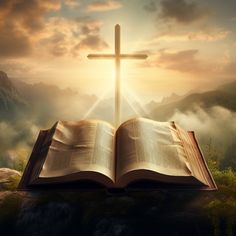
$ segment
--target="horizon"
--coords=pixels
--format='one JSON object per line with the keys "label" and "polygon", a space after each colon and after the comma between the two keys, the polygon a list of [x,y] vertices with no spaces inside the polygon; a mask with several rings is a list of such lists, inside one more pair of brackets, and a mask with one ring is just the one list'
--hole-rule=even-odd
{"label": "horizon", "polygon": [[[203,89],[191,89],[181,94],[182,93],[171,92],[163,96],[160,96],[158,100],[157,98],[152,99],[152,98],[141,101],[135,101],[141,104],[140,105],[144,106],[149,104],[153,102],[158,103],[162,103],[164,99],[172,97],[173,95],[177,95],[178,96],[183,97],[190,94],[195,93],[204,93],[204,92],[216,90],[217,88],[223,85],[228,84],[235,82],[236,82],[236,78],[232,78],[232,80],[226,81],[221,81],[223,82],[216,85],[215,86],[215,87]],[[0,72],[2,72],[6,73],[8,77],[13,83],[14,85],[14,81],[17,81],[25,83],[31,85],[35,85],[42,84],[46,86],[53,86],[62,91],[70,90],[70,91],[74,93],[78,93],[91,96],[95,96],[97,97],[99,96],[95,93],[89,93],[83,92],[80,89],[68,86],[69,87],[61,87],[57,84],[49,83],[46,82],[48,81],[24,81],[24,79],[19,77],[11,77],[4,71],[0,70]],[[108,96],[104,96],[102,100],[108,100],[114,98],[113,94]],[[111,91],[108,93],[110,94],[113,92]],[[122,95],[123,98],[126,95]]]}

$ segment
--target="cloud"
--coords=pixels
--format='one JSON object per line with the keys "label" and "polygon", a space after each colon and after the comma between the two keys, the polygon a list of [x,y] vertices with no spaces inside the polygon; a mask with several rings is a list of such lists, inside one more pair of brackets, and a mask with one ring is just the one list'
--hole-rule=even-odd
{"label": "cloud", "polygon": [[[169,119],[174,121],[186,130],[194,130],[197,137],[202,145],[206,145],[210,143],[219,151],[224,152],[231,146],[234,141],[235,143],[236,135],[236,113],[224,108],[219,106],[215,106],[207,110],[204,109],[198,106],[197,106],[191,111],[187,111],[183,113],[177,110],[174,115]],[[235,158],[235,151],[234,156]]]}
{"label": "cloud", "polygon": [[200,63],[200,61],[196,59],[196,55],[198,54],[198,50],[197,49],[183,50],[175,52],[173,51],[169,51],[165,49],[163,49],[159,51],[158,55],[154,60],[152,63],[156,66],[165,68],[166,69],[175,70],[181,72],[188,72],[192,73],[193,72],[205,70],[204,66]]}
{"label": "cloud", "polygon": [[0,44],[0,57],[6,59],[27,58],[36,56],[45,57],[51,56],[58,57],[67,56],[71,57],[76,56],[80,53],[80,50],[89,49],[95,49],[99,50],[107,46],[106,42],[99,36],[102,23],[89,17],[68,18],[60,16],[54,16],[47,14],[60,10],[62,3],[67,6],[73,7],[77,7],[80,2],[74,0],[60,1],[62,0],[47,0],[43,1],[37,0],[27,0],[7,1],[3,0],[0,4],[0,33],[1,37]]}
{"label": "cloud", "polygon": [[91,12],[98,12],[109,11],[118,9],[122,7],[122,5],[119,1],[107,0],[98,0],[96,1],[95,1],[91,3],[86,6],[86,11]]}
{"label": "cloud", "polygon": [[153,1],[151,1],[147,3],[143,6],[144,10],[146,10],[148,12],[155,12],[157,10],[157,6],[155,2]]}
{"label": "cloud", "polygon": [[159,16],[163,19],[166,20],[173,20],[178,23],[185,24],[189,24],[196,21],[208,16],[209,12],[207,9],[203,8],[200,7],[197,3],[193,2],[189,2],[185,0],[163,0],[160,2],[161,6],[161,11]]}
{"label": "cloud", "polygon": [[[41,36],[40,45],[41,50],[39,50],[41,54],[44,50],[46,55],[49,51],[53,56],[77,56],[83,50],[89,49],[92,50],[100,50],[107,47],[107,43],[102,39],[100,35],[100,31],[102,24],[101,22],[88,17],[83,18],[71,19],[67,19],[59,17],[51,17],[47,23],[47,30],[45,30],[43,35]],[[60,25],[60,28],[57,26]]]}
{"label": "cloud", "polygon": [[56,11],[60,9],[61,5],[60,0],[47,0],[43,1],[35,0],[20,0],[16,1],[10,1],[4,4],[5,0],[0,6],[0,18],[1,20],[0,29],[9,28],[13,28],[18,31],[24,33],[29,34],[40,30],[44,28],[44,17],[46,13]]}
{"label": "cloud", "polygon": [[225,65],[224,66],[222,69],[224,74],[226,75],[230,75],[234,77],[235,77],[236,73],[236,61],[231,61]]}
{"label": "cloud", "polygon": [[225,49],[222,56],[217,59],[214,64],[215,64],[215,68],[214,73],[223,77],[229,77],[235,79],[236,71],[236,63],[235,59],[231,58],[231,50],[230,52],[229,48],[225,48]]}
{"label": "cloud", "polygon": [[20,57],[28,55],[32,52],[33,48],[33,39],[32,35],[44,29],[44,15],[49,12],[58,10],[60,7],[60,0],[54,0],[51,1],[47,0],[43,1],[35,0],[25,0],[11,1],[3,0],[0,4],[0,33],[1,37],[0,44],[0,57]]}
{"label": "cloud", "polygon": [[24,120],[20,117],[18,117],[17,121],[12,122],[8,121],[0,121],[0,137],[1,141],[0,146],[0,167],[7,167],[22,170],[22,165],[19,164],[23,162],[29,157],[32,145],[36,138],[39,131],[39,128],[32,123],[32,122],[28,120]]}
{"label": "cloud", "polygon": [[108,47],[108,44],[97,35],[88,35],[87,37],[82,40],[81,41],[75,48],[78,49],[88,49],[97,50],[101,50]]}
{"label": "cloud", "polygon": [[4,62],[0,62],[0,70],[5,71],[7,71],[10,76],[12,72],[13,73],[15,74],[13,75],[17,75],[21,76],[23,74],[29,73],[33,68],[34,66],[30,63],[29,62],[25,63],[21,61],[15,60],[5,60]]}
{"label": "cloud", "polygon": [[182,32],[178,31],[165,32],[156,37],[153,41],[204,41],[211,42],[223,40],[229,36],[231,32],[223,29],[224,28],[220,28],[216,27],[217,28],[209,28],[204,30],[196,31],[185,32],[181,33]]}
{"label": "cloud", "polygon": [[78,8],[80,6],[80,2],[77,0],[64,0],[63,3],[70,8],[75,9],[73,8]]}
{"label": "cloud", "polygon": [[30,54],[31,54],[33,46],[28,36],[24,33],[14,28],[5,27],[0,29],[1,38],[0,41],[0,57],[19,57],[26,56]]}
{"label": "cloud", "polygon": [[200,78],[206,78],[206,77],[215,79],[220,77],[223,78],[235,78],[236,70],[236,61],[230,57],[230,51],[227,49],[225,49],[221,56],[211,59],[202,59],[200,56],[199,50],[195,49],[192,49],[176,51],[168,49],[162,49],[157,52],[149,54],[150,56],[149,62],[145,64],[146,66],[162,68],[175,71],[182,73],[187,73],[195,76],[197,75],[202,77]]}

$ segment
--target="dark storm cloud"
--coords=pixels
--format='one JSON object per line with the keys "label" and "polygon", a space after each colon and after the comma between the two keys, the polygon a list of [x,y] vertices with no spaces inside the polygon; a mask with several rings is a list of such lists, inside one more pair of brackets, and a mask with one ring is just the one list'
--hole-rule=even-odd
{"label": "dark storm cloud", "polygon": [[13,1],[1,0],[0,3],[0,33],[1,37],[0,42],[0,57],[15,57],[28,55],[32,50],[33,46],[32,43],[32,38],[36,32],[41,31],[45,27],[44,22],[44,15],[48,12],[60,9],[60,0],[46,0],[42,1],[36,0],[17,0]]}
{"label": "dark storm cloud", "polygon": [[163,19],[172,20],[174,20],[179,23],[188,24],[198,20],[208,15],[208,10],[204,8],[200,7],[200,5],[196,2],[189,2],[185,0],[163,0],[160,2],[161,6],[161,11],[159,16]]}

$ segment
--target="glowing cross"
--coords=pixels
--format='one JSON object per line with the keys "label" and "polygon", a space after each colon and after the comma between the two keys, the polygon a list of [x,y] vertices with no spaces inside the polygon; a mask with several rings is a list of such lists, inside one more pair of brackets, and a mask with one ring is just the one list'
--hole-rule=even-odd
{"label": "glowing cross", "polygon": [[148,56],[144,54],[121,54],[120,51],[120,25],[118,24],[116,25],[115,26],[115,54],[89,54],[88,57],[90,59],[113,59],[115,60],[116,68],[116,74],[115,81],[116,79],[115,94],[115,123],[116,127],[118,127],[120,123],[120,99],[121,95],[120,90],[120,63],[121,59],[146,59]]}

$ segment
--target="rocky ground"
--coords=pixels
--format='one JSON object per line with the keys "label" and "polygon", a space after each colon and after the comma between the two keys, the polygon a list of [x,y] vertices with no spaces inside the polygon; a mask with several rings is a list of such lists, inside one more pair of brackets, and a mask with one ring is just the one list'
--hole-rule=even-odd
{"label": "rocky ground", "polygon": [[203,218],[203,213],[197,206],[193,196],[186,196],[185,202],[180,193],[172,194],[164,192],[153,192],[148,194],[134,193],[130,193],[114,196],[102,191],[94,193],[90,192],[78,193],[80,192],[48,193],[26,193],[11,191],[1,192],[0,215],[0,225],[2,230],[10,235],[66,235],[70,234],[81,235],[153,235],[154,232],[157,235],[211,235],[212,231],[211,222],[204,216]]}
{"label": "rocky ground", "polygon": [[91,191],[63,192],[48,191],[40,192],[20,192],[13,189],[19,179],[20,173],[9,169],[0,169],[1,182],[0,199],[0,225],[1,231],[9,235],[52,235],[68,235],[72,234],[79,235],[92,235],[96,236],[105,235],[184,235],[211,235],[213,231],[213,227],[210,220],[205,214],[201,204],[208,200],[208,194],[202,194],[200,195],[196,192],[167,191],[137,192],[115,193],[110,193],[104,190]]}
{"label": "rocky ground", "polygon": [[[227,222],[223,219],[220,224],[216,227],[214,220],[215,218],[209,217],[211,212],[207,207],[211,199],[215,197],[214,192],[180,191],[171,191],[163,190],[146,192],[130,191],[119,193],[112,193],[105,190],[83,191],[40,191],[28,192],[16,191],[16,187],[21,175],[19,172],[4,168],[0,170],[0,175],[1,179],[0,186],[0,228],[4,235],[27,235],[32,236],[57,235],[94,235],[92,236],[109,235],[115,236],[124,235],[191,235],[219,235],[219,230],[222,232],[234,232],[234,230],[227,231]],[[223,235],[234,235],[229,233]]]}
{"label": "rocky ground", "polygon": [[12,169],[6,168],[0,168],[0,191],[8,190],[12,190],[16,189],[16,188],[21,177],[21,173],[18,171]]}

